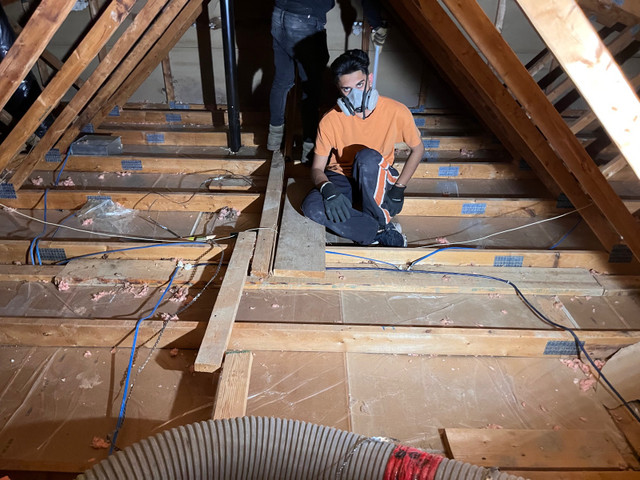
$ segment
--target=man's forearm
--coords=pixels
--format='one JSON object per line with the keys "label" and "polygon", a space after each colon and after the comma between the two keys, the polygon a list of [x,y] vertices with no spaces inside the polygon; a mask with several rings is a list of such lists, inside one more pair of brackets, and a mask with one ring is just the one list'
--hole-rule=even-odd
{"label": "man's forearm", "polygon": [[311,176],[313,183],[316,188],[318,188],[324,183],[328,181],[329,181],[323,169],[312,168],[311,171]]}
{"label": "man's forearm", "polygon": [[324,171],[325,168],[328,161],[328,157],[320,156],[315,154],[311,169],[311,178],[315,187],[318,188],[325,182],[329,181]]}
{"label": "man's forearm", "polygon": [[407,185],[407,184],[415,172],[418,166],[422,159],[424,152],[424,147],[422,143],[416,146],[411,148],[411,152],[403,168],[401,173],[396,182],[403,185]]}

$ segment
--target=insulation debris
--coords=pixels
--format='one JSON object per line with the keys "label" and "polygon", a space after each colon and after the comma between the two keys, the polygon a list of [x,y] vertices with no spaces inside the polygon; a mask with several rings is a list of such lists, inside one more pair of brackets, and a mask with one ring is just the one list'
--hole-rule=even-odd
{"label": "insulation debris", "polygon": [[160,313],[160,316],[163,321],[177,321],[179,320],[178,316],[174,314],[170,314],[165,312],[161,312],[163,313]]}
{"label": "insulation debris", "polygon": [[37,186],[42,186],[44,182],[43,178],[40,176],[35,177],[30,179],[32,185]]}
{"label": "insulation debris", "polygon": [[112,291],[100,291],[100,292],[92,294],[91,296],[91,300],[95,302],[108,295],[113,295],[116,293]]}
{"label": "insulation debris", "polygon": [[185,301],[186,301],[188,294],[188,287],[181,287],[176,290],[173,290],[172,295],[169,299],[169,301],[176,303],[181,303]]}
{"label": "insulation debris", "polygon": [[93,219],[91,218],[87,218],[83,220],[81,224],[83,225],[81,226],[88,226],[93,224]]}
{"label": "insulation debris", "polygon": [[75,184],[71,177],[67,177],[67,178],[60,182],[59,183],[60,186],[70,187],[75,186]]}
{"label": "insulation debris", "polygon": [[177,348],[172,348],[169,353],[171,357],[176,357],[179,353],[179,349]]}
{"label": "insulation debris", "polygon": [[94,436],[91,442],[91,447],[95,449],[108,449],[110,446],[110,442],[101,437],[95,436]]}
{"label": "insulation debris", "polygon": [[[560,359],[561,363],[575,371],[581,371],[585,376],[585,378],[579,379],[578,378],[574,379],[574,383],[578,385],[579,388],[583,393],[595,387],[597,383],[597,379],[593,374],[589,365],[576,358],[572,359]],[[605,363],[604,361],[597,359],[593,361],[598,369],[602,369]]]}
{"label": "insulation debris", "polygon": [[222,208],[218,211],[217,219],[220,220],[231,220],[235,219],[240,215],[240,211],[235,209],[227,206]]}
{"label": "insulation debris", "polygon": [[146,297],[149,293],[149,289],[148,284],[144,284],[138,289],[132,284],[128,282],[125,282],[122,291],[124,293],[131,294],[135,298],[142,298]]}
{"label": "insulation debris", "polygon": [[70,289],[70,286],[67,280],[63,279],[60,279],[57,283],[57,289],[60,291],[66,291]]}

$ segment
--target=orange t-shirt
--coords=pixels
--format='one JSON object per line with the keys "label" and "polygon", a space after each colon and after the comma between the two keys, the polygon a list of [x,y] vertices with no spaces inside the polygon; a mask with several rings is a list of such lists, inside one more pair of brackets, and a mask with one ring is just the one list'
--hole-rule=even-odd
{"label": "orange t-shirt", "polygon": [[347,116],[337,107],[326,113],[319,123],[318,132],[316,140],[315,153],[321,156],[331,156],[326,169],[350,176],[356,152],[364,148],[370,148],[379,152],[390,166],[394,161],[394,148],[396,143],[404,142],[412,148],[421,142],[421,137],[412,115],[408,108],[403,104],[390,98],[380,96],[376,107],[368,118],[364,119],[357,116]]}

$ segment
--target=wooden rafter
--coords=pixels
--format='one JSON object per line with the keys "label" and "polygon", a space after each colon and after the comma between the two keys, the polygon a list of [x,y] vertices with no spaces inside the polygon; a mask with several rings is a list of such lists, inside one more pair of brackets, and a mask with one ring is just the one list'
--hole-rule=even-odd
{"label": "wooden rafter", "polygon": [[596,33],[587,18],[574,0],[516,0],[572,80],[632,168],[640,179],[640,103],[628,81],[608,50]]}
{"label": "wooden rafter", "polygon": [[[89,8],[90,14],[92,21],[96,19],[99,15],[100,11],[100,7],[98,1],[99,0],[89,0]],[[100,50],[98,54],[99,61],[102,62],[107,54],[107,49],[105,44]]]}
{"label": "wooden rafter", "polygon": [[[623,239],[636,257],[640,259],[640,228],[615,192],[551,103],[547,99],[516,55],[506,43],[477,2],[463,2],[459,0],[444,0],[445,4],[469,35],[520,103],[526,110],[535,124],[545,136],[549,143],[562,158],[562,163],[555,158],[546,160],[545,167],[552,170],[568,168],[600,211],[618,232],[620,239],[618,243]],[[424,12],[441,8],[436,0],[420,0]],[[568,197],[573,201],[569,192],[565,191]],[[612,245],[604,245],[612,249]]]}
{"label": "wooden rafter", "polygon": [[59,73],[47,86],[0,146],[0,168],[4,167],[18,154],[24,143],[38,127],[42,120],[55,108],[74,81],[84,70],[102,47],[125,19],[135,3],[135,0],[113,0],[70,56]]}
{"label": "wooden rafter", "polygon": [[559,186],[576,208],[581,208],[580,213],[607,250],[619,242],[619,236],[610,224],[585,193],[576,178],[568,171],[539,130],[530,120],[524,111],[447,14],[435,1],[420,5],[412,1],[393,2],[393,7],[407,25],[420,34],[416,39],[426,55],[430,56],[475,109],[478,114],[500,139],[514,145],[551,192],[557,193]]}
{"label": "wooden rafter", "polygon": [[55,33],[66,18],[75,3],[75,0],[43,0],[39,5],[27,24],[20,34],[0,65],[0,109],[3,108],[31,69]]}
{"label": "wooden rafter", "polygon": [[[133,92],[126,91],[128,95],[121,103],[117,101],[121,98],[118,94],[127,85],[139,86],[153,69],[177,42],[202,10],[202,0],[192,0],[173,18],[160,19],[152,25],[147,33],[130,53],[85,109],[67,130],[56,146],[62,151],[66,150],[86,124],[93,122],[99,124],[116,105],[120,105],[130,97]],[[154,63],[158,50],[162,50],[164,54]],[[142,68],[143,63],[147,68]],[[153,66],[149,68],[152,62]]]}
{"label": "wooden rafter", "polygon": [[168,103],[174,102],[176,97],[175,96],[175,91],[173,83],[173,77],[171,68],[171,64],[169,55],[162,60],[162,69],[166,98]]}
{"label": "wooden rafter", "polygon": [[35,167],[40,159],[52,148],[66,129],[95,94],[116,67],[124,58],[131,46],[135,44],[168,0],[151,0],[145,5],[125,32],[118,40],[111,51],[103,59],[87,81],[58,116],[41,140],[34,148],[22,163],[11,179],[14,189],[18,191]]}

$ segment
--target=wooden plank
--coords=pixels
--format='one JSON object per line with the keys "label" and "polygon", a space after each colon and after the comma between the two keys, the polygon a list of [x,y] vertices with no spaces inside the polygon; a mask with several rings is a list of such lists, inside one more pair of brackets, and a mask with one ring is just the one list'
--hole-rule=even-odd
{"label": "wooden plank", "polygon": [[[54,282],[58,284],[63,281],[70,286],[92,286],[121,285],[125,282],[137,285],[146,285],[150,288],[164,286],[176,267],[176,260],[156,260],[80,259],[69,262],[55,275]],[[218,264],[214,263],[204,266],[195,266],[187,270],[183,267],[174,277],[174,284],[201,287],[210,280],[219,268]],[[221,268],[218,278],[212,285],[220,284],[220,280],[224,275],[225,268]]]}
{"label": "wooden plank", "polygon": [[279,150],[273,153],[269,177],[266,190],[260,224],[260,229],[258,232],[254,257],[251,266],[251,274],[260,277],[264,277],[269,274],[274,257],[282,197],[284,180],[284,172],[285,164],[283,155]]}
{"label": "wooden plank", "polygon": [[223,356],[228,344],[242,294],[248,267],[254,248],[256,236],[254,232],[244,232],[239,235],[224,279],[212,311],[203,340],[194,363],[194,371],[205,372],[212,372],[218,369],[222,364]]}
{"label": "wooden plank", "polygon": [[[640,103],[624,74],[600,39],[589,21],[574,0],[516,0],[547,45],[552,51],[598,118],[612,140],[618,147],[639,178],[640,176],[640,158],[636,155],[640,150]],[[606,85],[608,95],[602,95],[602,88]]]}
{"label": "wooden plank", "polygon": [[[636,257],[640,259],[640,227],[612,188],[601,174],[592,160],[556,110],[548,101],[526,69],[498,32],[493,27],[490,20],[476,2],[460,2],[460,0],[445,0],[446,5],[490,62],[522,105],[530,114],[531,118],[562,158],[563,163],[580,183],[583,189],[606,218],[614,227]],[[421,6],[428,9],[441,8],[436,0],[420,0]],[[613,245],[604,243],[609,250]],[[565,191],[571,200],[572,195]],[[558,163],[558,168],[562,168],[562,164]],[[597,235],[599,230],[594,230]]]}
{"label": "wooden plank", "polygon": [[29,265],[0,265],[0,277],[5,281],[7,280],[19,282],[40,281],[48,283],[52,282],[56,275],[58,275],[65,268],[61,266],[45,265],[41,266]]}
{"label": "wooden plank", "polygon": [[41,0],[27,24],[13,44],[0,64],[0,110],[4,108],[6,104],[31,69],[75,4],[75,0]]}
{"label": "wooden plank", "polygon": [[[606,45],[612,56],[617,55],[634,41],[638,34],[637,28],[631,27],[627,27],[624,31],[620,32],[613,41]],[[548,99],[551,103],[554,103],[575,87],[571,77],[568,77],[550,90],[545,92]]]}
{"label": "wooden plank", "polygon": [[[39,245],[40,250],[51,252],[54,259],[42,261],[46,263],[54,263],[58,261],[95,253],[99,256],[105,256],[110,259],[118,259],[141,260],[171,258],[181,258],[187,261],[199,260],[204,261],[212,261],[223,251],[230,247],[224,243],[219,243],[219,247],[212,249],[207,245],[178,245],[169,243],[163,244],[157,244],[141,242],[120,242],[115,239],[98,242],[83,240],[70,241],[58,240],[40,240]],[[23,240],[3,239],[0,243],[0,262],[25,261],[28,257],[28,252],[31,240]],[[154,248],[146,248],[153,244]]]}
{"label": "wooden plank", "polygon": [[[74,210],[81,208],[86,202],[96,198],[104,199],[108,198],[126,208],[142,210],[167,211],[181,211],[214,212],[226,206],[232,207],[242,212],[253,213],[260,211],[262,204],[262,198],[260,194],[242,193],[170,193],[160,192],[160,194],[150,193],[140,193],[128,191],[100,191],[52,190],[47,193],[47,208]],[[2,204],[12,208],[23,209],[42,209],[44,205],[44,192],[26,190],[20,191],[17,199],[2,199]]]}
{"label": "wooden plank", "polygon": [[495,466],[505,469],[536,468],[554,468],[558,469],[567,468],[579,469],[602,468],[625,468],[627,464],[606,431],[574,430],[556,430],[475,429],[445,428],[444,432],[447,444],[454,459],[460,461],[488,467]]}
{"label": "wooden plank", "polygon": [[161,61],[162,67],[164,86],[166,97],[168,103],[175,101],[175,91],[173,83],[173,78],[171,68],[170,58],[171,57],[167,56]]}
{"label": "wooden plank", "polygon": [[62,111],[58,115],[43,137],[23,161],[10,179],[16,191],[21,187],[38,163],[56,143],[69,125],[76,119],[77,115],[87,104],[126,55],[131,48],[138,40],[169,0],[154,0],[148,1],[116,43],[109,53],[105,56],[82,87],[73,97]]}
{"label": "wooden plank", "polygon": [[[506,281],[514,282],[525,295],[579,295],[602,296],[605,290],[586,269],[547,269],[483,267],[479,270],[474,267],[460,267],[448,266],[445,271],[437,267],[420,267],[411,271],[387,269],[382,270],[366,267],[359,269],[339,268],[326,271],[324,277],[312,276],[303,277],[285,276],[276,276],[265,279],[248,279],[245,289],[306,290],[411,292],[442,294],[448,293],[487,294],[491,293],[514,294],[514,290]],[[504,281],[497,281],[486,277],[498,277]]]}
{"label": "wooden plank", "polygon": [[[302,351],[405,354],[464,355],[532,357],[560,357],[544,353],[550,342],[574,343],[573,337],[563,331],[547,329],[459,328],[440,326],[412,327],[370,325],[326,325],[252,322],[235,322],[227,348],[234,350],[265,351]],[[21,317],[0,317],[0,345],[28,346],[89,347],[112,347],[118,345],[126,348],[131,346],[131,333],[137,320],[93,318]],[[206,321],[193,322],[181,320],[168,324],[158,348],[198,348],[209,325]],[[614,350],[640,342],[640,331],[581,330],[577,333],[588,351],[601,350],[606,347]],[[140,325],[139,338],[152,338],[163,325],[163,321],[149,320]]]}
{"label": "wooden plank", "polygon": [[[525,217],[525,218],[553,216],[569,212],[573,208],[559,207],[557,200],[534,199],[515,199],[444,197],[431,198],[425,197],[416,197],[406,196],[401,215],[462,217],[466,216],[479,217]],[[640,200],[619,200],[630,216],[629,211],[633,212],[640,207]]]}
{"label": "wooden plank", "polygon": [[361,257],[370,257],[402,267],[408,265],[423,256],[430,255],[418,264],[420,265],[447,265],[489,267],[507,264],[520,264],[524,267],[563,268],[582,268],[599,272],[615,273],[628,275],[640,273],[640,266],[637,262],[623,263],[609,263],[609,253],[601,251],[559,250],[525,250],[472,248],[467,250],[447,249],[445,244],[442,249],[434,248],[403,249],[393,248],[376,248],[374,252],[370,247],[351,246],[347,247],[329,247],[327,252],[335,252],[339,255],[326,253],[326,264],[331,266],[369,264]]}
{"label": "wooden plank", "polygon": [[[637,367],[638,361],[640,357],[640,344],[636,344],[623,348],[612,356],[602,368],[602,372],[627,402],[632,402],[640,399],[640,371]],[[602,382],[601,387],[597,389],[597,394],[600,401],[609,409],[614,409],[622,404],[618,397],[614,395],[607,385]]]}
{"label": "wooden plank", "polygon": [[292,204],[300,205],[303,197],[311,187],[310,182],[299,183],[289,178],[286,192],[273,270],[274,275],[281,276],[300,276],[323,277],[325,273],[325,228],[300,214]]}
{"label": "wooden plank", "polygon": [[[155,49],[159,38],[163,38],[165,42],[172,40],[172,45],[178,41],[186,29],[185,25],[196,18],[201,9],[201,0],[192,0],[179,14],[172,9],[171,14],[162,15],[154,23],[143,37],[102,87],[95,97],[67,130],[56,146],[61,150],[65,152],[84,126],[91,122],[103,106],[108,103],[109,109],[102,118],[106,117],[117,103],[107,101],[125,81],[150,50]],[[95,121],[96,126],[103,122]],[[140,81],[141,82],[148,77],[144,76]],[[170,6],[172,7],[177,3],[175,2]],[[137,74],[143,74],[139,70]]]}
{"label": "wooden plank", "polygon": [[[227,133],[220,131],[161,131],[154,130],[140,131],[113,129],[100,129],[95,130],[97,134],[107,134],[121,137],[122,143],[128,145],[186,145],[209,146],[226,146],[227,142]],[[257,146],[253,133],[247,132],[241,133],[241,141],[243,146]]]}
{"label": "wooden plank", "polygon": [[222,368],[222,374],[218,384],[212,417],[214,420],[219,419],[232,418],[245,416],[247,404],[253,358],[253,354],[248,351],[230,351],[225,354],[224,362]]}
{"label": "wooden plank", "polygon": [[399,1],[393,3],[393,7],[409,27],[424,32],[417,39],[424,53],[434,59],[443,72],[462,93],[478,114],[503,142],[514,147],[542,180],[547,189],[556,195],[563,191],[575,206],[582,209],[580,213],[608,251],[619,242],[619,236],[582,188],[579,182],[567,169],[558,156],[510,93],[443,9],[432,3],[417,5],[411,2]]}
{"label": "wooden plank", "polygon": [[619,275],[597,275],[595,278],[604,288],[605,295],[613,295],[632,294],[638,292],[640,289],[640,276],[628,275],[623,276]]}
{"label": "wooden plank", "polygon": [[149,128],[159,126],[165,126],[170,125],[174,127],[180,125],[195,127],[195,126],[210,127],[214,126],[212,119],[212,112],[185,109],[183,110],[127,110],[120,106],[118,116],[107,116],[99,127],[104,129],[143,126]]}
{"label": "wooden plank", "polygon": [[[464,355],[533,357],[550,356],[544,353],[550,342],[575,342],[568,333],[552,330],[526,330],[510,329],[458,328],[434,326],[428,327],[397,327],[329,325],[277,324],[269,323],[267,329],[263,323],[242,323],[235,324],[229,348],[251,350],[336,352],[406,354]],[[608,332],[580,331],[579,336],[588,351],[605,347],[617,348],[640,342],[640,332]]]}
{"label": "wooden plank", "polygon": [[73,82],[84,70],[102,47],[125,19],[135,3],[135,0],[112,0],[98,20],[82,40],[76,49],[71,53],[60,72],[50,81],[38,98],[8,135],[0,146],[0,168],[2,168],[18,154],[24,143],[31,134],[35,132],[41,122],[58,104]]}
{"label": "wooden plank", "polygon": [[[114,156],[82,156],[70,155],[65,166],[65,171],[94,172],[119,172],[128,170],[123,167],[123,162],[133,161],[139,164],[143,173],[192,174],[226,174],[248,176],[268,176],[268,163],[265,159],[242,158],[187,158],[166,156],[134,156],[130,155]],[[60,163],[50,162],[41,162],[38,166],[38,171],[54,171],[60,169]]]}
{"label": "wooden plank", "polygon": [[[92,21],[95,21],[95,18],[99,16],[100,8],[99,3],[98,5],[98,0],[89,0],[89,8],[90,14]],[[107,49],[105,44],[98,53],[99,62],[103,61],[107,54]]]}
{"label": "wooden plank", "polygon": [[[187,104],[177,104],[185,108],[175,108],[171,109],[169,105],[163,105],[163,109],[153,109],[151,104],[148,109],[128,109],[127,105],[119,107],[119,115],[106,117],[100,126],[104,128],[110,128],[132,126],[164,126],[168,124],[174,126],[206,126],[210,127],[223,125],[228,126],[228,114],[227,110],[204,111],[200,109],[190,109],[194,107]],[[240,123],[245,126],[250,125],[261,126],[268,121],[268,112],[240,112]]]}
{"label": "wooden plank", "polygon": [[626,167],[627,163],[626,159],[623,155],[619,154],[611,160],[605,164],[600,166],[599,169],[602,173],[604,177],[608,179],[612,177]]}

